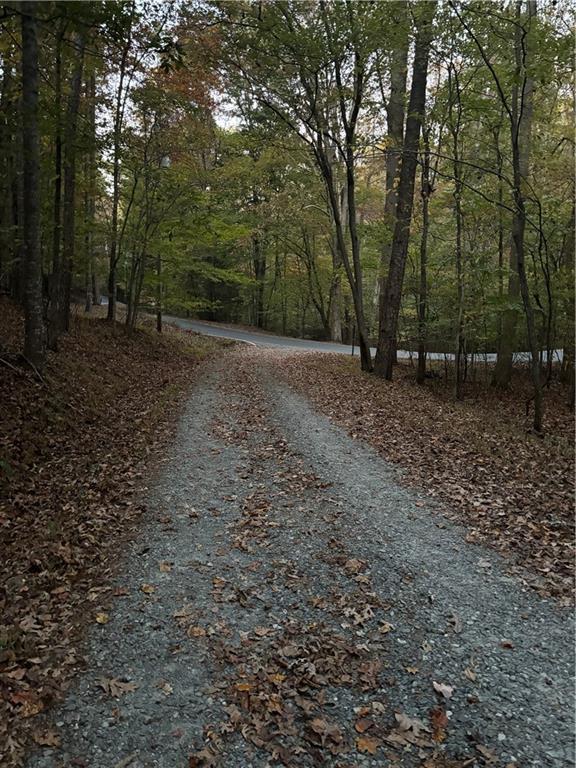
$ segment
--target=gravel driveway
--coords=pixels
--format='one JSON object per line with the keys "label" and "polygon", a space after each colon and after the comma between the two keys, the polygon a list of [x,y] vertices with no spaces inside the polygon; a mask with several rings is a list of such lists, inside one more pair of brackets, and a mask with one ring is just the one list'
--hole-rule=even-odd
{"label": "gravel driveway", "polygon": [[506,574],[506,563],[494,552],[466,542],[466,531],[448,522],[427,501],[402,485],[397,470],[313,410],[308,403],[272,378],[266,359],[275,352],[252,349],[232,350],[206,373],[192,392],[170,452],[146,493],[148,512],[140,535],[120,564],[102,623],[95,623],[86,654],[86,667],[52,719],[62,746],[41,749],[30,758],[28,767],[151,768],[303,766],[457,766],[474,765],[567,766],[573,764],[573,628],[570,612],[538,597]]}

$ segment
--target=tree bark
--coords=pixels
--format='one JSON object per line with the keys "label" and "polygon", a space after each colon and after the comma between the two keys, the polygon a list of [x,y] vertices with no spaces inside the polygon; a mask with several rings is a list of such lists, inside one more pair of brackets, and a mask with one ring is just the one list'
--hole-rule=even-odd
{"label": "tree bark", "polygon": [[54,79],[54,99],[56,115],[54,138],[54,172],[52,242],[52,270],[49,280],[49,293],[48,312],[47,341],[49,349],[56,349],[57,343],[59,316],[59,302],[61,298],[62,264],[61,244],[62,224],[61,218],[62,196],[62,94],[62,43],[64,35],[64,21],[60,20],[56,42],[56,49]]}
{"label": "tree bark", "polygon": [[455,246],[455,263],[457,294],[457,306],[455,352],[455,396],[457,400],[461,399],[465,365],[464,332],[464,280],[462,244],[463,238],[463,224],[462,205],[461,201],[463,188],[462,179],[462,168],[460,160],[460,145],[461,107],[460,88],[457,71],[451,62],[448,73],[448,83],[450,96],[449,109],[449,122],[452,142],[454,188],[453,192],[454,206],[454,215],[456,235]]}
{"label": "tree bark", "polygon": [[562,250],[562,268],[566,275],[566,284],[570,287],[565,303],[567,329],[565,333],[563,348],[563,356],[560,377],[562,382],[569,385],[570,391],[571,404],[574,405],[575,367],[575,341],[574,337],[575,315],[574,297],[572,291],[574,284],[575,238],[575,209],[574,204]]}
{"label": "tree bark", "polygon": [[429,198],[431,193],[430,172],[430,159],[429,130],[424,131],[424,154],[422,166],[421,196],[422,200],[422,227],[420,247],[420,265],[418,307],[418,347],[417,384],[423,384],[426,376],[426,341],[427,331],[426,327],[427,313],[427,246],[429,227]]}
{"label": "tree bark", "polygon": [[157,286],[157,295],[156,318],[156,329],[158,333],[162,333],[163,318],[162,313],[162,304],[163,294],[161,278],[162,278],[162,260],[159,251],[156,258],[156,274],[158,283]]}
{"label": "tree bark", "polygon": [[[513,88],[512,99],[512,141],[518,153],[517,161],[521,184],[525,185],[528,178],[533,106],[534,79],[526,68],[522,47],[526,45],[526,55],[528,55],[527,41],[522,42],[521,13],[521,0],[517,4],[517,23],[515,31],[516,82]],[[514,233],[519,233],[519,224],[513,217],[509,260],[508,297],[509,306],[503,314],[501,333],[498,346],[497,362],[494,369],[492,381],[493,386],[500,388],[508,388],[512,376],[513,358],[517,343],[518,306],[522,294],[517,251],[518,240]],[[536,0],[527,0],[527,19],[528,25],[536,16]],[[516,217],[521,213],[516,211]]]}
{"label": "tree bark", "polygon": [[383,311],[382,303],[385,289],[386,275],[389,267],[395,224],[395,217],[398,198],[398,185],[400,164],[404,134],[405,106],[409,43],[409,24],[406,0],[402,0],[394,5],[399,17],[397,21],[398,41],[392,53],[390,68],[390,97],[386,104],[386,108],[388,143],[386,151],[386,168],[384,218],[386,238],[382,248],[378,284],[379,310],[380,316]]}
{"label": "tree bark", "polygon": [[69,331],[70,306],[72,278],[75,249],[75,221],[76,201],[75,197],[76,181],[76,144],[78,115],[81,91],[84,60],[85,40],[84,35],[75,35],[74,40],[78,53],[74,70],[72,75],[66,115],[66,123],[64,137],[63,175],[64,179],[63,212],[62,245],[63,272],[61,305],[59,309],[60,320],[58,324],[61,331]]}
{"label": "tree bark", "polygon": [[113,131],[113,180],[111,226],[111,237],[109,253],[108,290],[108,303],[107,320],[114,322],[116,318],[117,266],[119,258],[118,230],[119,224],[120,183],[120,159],[121,141],[124,112],[124,84],[129,53],[131,45],[131,34],[129,34],[122,50],[119,72],[119,78],[116,96]]}
{"label": "tree bark", "polygon": [[88,106],[87,113],[89,128],[89,139],[90,145],[86,161],[85,223],[86,273],[86,311],[90,312],[93,304],[97,303],[94,246],[95,209],[96,205],[96,120],[95,116],[96,108],[96,91],[95,76],[93,72],[89,77],[87,89],[87,98]]}
{"label": "tree bark", "polygon": [[266,271],[266,256],[262,244],[260,235],[256,230],[252,237],[252,255],[254,274],[256,282],[254,301],[254,321],[257,328],[264,328],[265,323],[264,302],[264,291]]}
{"label": "tree bark", "polygon": [[43,314],[42,283],[40,241],[40,191],[39,187],[40,165],[40,149],[38,119],[38,83],[39,77],[36,2],[31,0],[20,3],[22,43],[22,110],[23,156],[24,230],[26,266],[25,277],[25,324],[24,357],[40,371],[45,363],[45,328]]}
{"label": "tree bark", "polygon": [[432,24],[437,2],[430,2],[421,7],[422,16],[418,21],[410,98],[403,148],[394,234],[388,275],[385,288],[379,321],[379,337],[375,365],[375,373],[387,379],[392,380],[401,297],[408,247],[413,201],[420,131],[425,105],[429,53],[432,37]]}

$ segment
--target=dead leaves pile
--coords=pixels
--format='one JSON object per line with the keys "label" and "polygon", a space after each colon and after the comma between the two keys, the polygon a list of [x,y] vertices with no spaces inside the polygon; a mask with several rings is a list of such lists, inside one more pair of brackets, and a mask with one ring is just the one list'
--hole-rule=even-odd
{"label": "dead leaves pile", "polygon": [[[143,330],[128,335],[120,324],[114,329],[105,322],[74,319],[72,332],[62,339],[60,352],[50,354],[43,382],[12,358],[16,369],[0,365],[0,396],[3,406],[0,416],[0,713],[0,762],[7,766],[20,763],[26,742],[31,736],[36,743],[57,747],[58,738],[34,726],[34,718],[61,694],[78,659],[74,647],[85,622],[107,623],[108,619],[103,603],[111,596],[103,585],[110,574],[110,555],[133,526],[141,510],[134,495],[145,468],[147,455],[168,438],[179,395],[184,393],[197,362],[193,337],[169,332],[163,339]],[[16,307],[2,299],[3,335],[1,340],[4,358],[21,345],[22,319]],[[202,341],[202,356],[209,350]]]}
{"label": "dead leaves pile", "polygon": [[447,503],[445,513],[465,523],[470,530],[468,540],[485,542],[508,554],[527,571],[520,574],[544,596],[555,596],[567,603],[573,591],[574,415],[567,406],[568,397],[559,385],[546,393],[547,436],[542,440],[527,434],[525,408],[527,384],[519,377],[510,393],[500,393],[479,386],[470,391],[466,400],[456,404],[442,384],[428,383],[425,388],[415,385],[413,370],[399,365],[392,384],[360,372],[357,363],[336,355],[293,354],[269,358],[280,374],[337,423],[347,428],[352,437],[369,441],[386,459],[407,469],[405,480]]}

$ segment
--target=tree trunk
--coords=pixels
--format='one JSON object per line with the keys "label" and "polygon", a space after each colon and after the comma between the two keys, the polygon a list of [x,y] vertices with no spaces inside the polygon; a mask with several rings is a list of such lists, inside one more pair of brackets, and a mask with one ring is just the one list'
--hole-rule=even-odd
{"label": "tree trunk", "polygon": [[418,310],[418,349],[417,384],[423,384],[426,376],[426,341],[427,331],[426,327],[427,309],[427,246],[429,227],[429,198],[431,193],[430,174],[430,162],[429,129],[424,132],[424,154],[422,168],[421,196],[422,200],[422,229],[420,247],[420,268]]}
{"label": "tree trunk", "polygon": [[455,398],[458,400],[462,398],[462,388],[464,376],[463,367],[465,367],[464,332],[464,279],[462,246],[463,234],[463,221],[461,200],[463,188],[462,177],[462,168],[460,160],[460,145],[461,109],[460,88],[457,71],[451,62],[448,73],[448,83],[450,96],[449,109],[449,119],[452,142],[454,187],[453,193],[454,203],[454,214],[456,234],[455,249],[455,262],[457,293],[457,306],[455,352]]}
{"label": "tree trunk", "polygon": [[163,321],[162,314],[162,302],[163,294],[161,278],[162,278],[162,260],[159,251],[156,258],[156,269],[158,285],[157,286],[157,295],[156,318],[156,329],[158,333],[162,333],[162,325]]}
{"label": "tree trunk", "polygon": [[[533,107],[534,79],[527,70],[525,58],[529,53],[523,54],[523,47],[528,46],[528,41],[522,41],[521,16],[521,3],[517,2],[518,24],[515,29],[516,83],[513,88],[512,98],[513,122],[512,131],[513,135],[512,139],[518,151],[518,162],[521,184],[525,185],[528,177]],[[517,238],[514,233],[519,231],[519,223],[513,219],[509,261],[508,300],[509,306],[503,314],[501,335],[499,340],[497,361],[493,372],[492,385],[501,388],[507,388],[510,383],[513,365],[513,358],[517,343],[518,305],[522,292],[519,271],[517,247]],[[529,25],[536,16],[536,0],[527,0],[527,21]],[[524,83],[520,85],[523,77]]]}
{"label": "tree trunk", "polygon": [[108,294],[108,305],[107,320],[114,322],[116,318],[117,266],[119,257],[118,250],[118,229],[120,194],[120,159],[121,141],[124,111],[124,85],[128,56],[131,45],[131,35],[128,35],[122,53],[119,71],[118,89],[116,95],[113,134],[113,179],[111,225],[111,237],[109,255]]}
{"label": "tree trunk", "polygon": [[79,109],[84,59],[85,41],[84,36],[74,35],[75,46],[78,52],[75,68],[72,75],[66,115],[66,123],[64,137],[64,166],[63,170],[64,182],[62,244],[63,273],[62,288],[62,300],[59,308],[60,320],[58,324],[60,330],[69,331],[71,289],[73,266],[75,250],[75,221],[76,155],[76,145],[78,114]]}
{"label": "tree trunk", "polygon": [[43,314],[42,285],[40,242],[40,192],[39,185],[40,163],[40,149],[38,119],[38,82],[39,76],[36,7],[36,2],[30,0],[20,4],[22,41],[22,106],[23,162],[24,221],[24,234],[26,265],[25,278],[25,326],[24,357],[39,370],[43,368],[45,361],[45,328]]}
{"label": "tree trunk", "polygon": [[97,303],[94,248],[94,237],[96,198],[96,121],[95,117],[96,105],[96,95],[95,76],[93,72],[89,78],[87,90],[89,134],[90,146],[86,163],[85,225],[86,233],[85,237],[86,257],[86,311],[90,312],[93,304]]}
{"label": "tree trunk", "polygon": [[[524,240],[526,219],[524,192],[523,188],[528,177],[533,95],[533,80],[525,73],[524,89],[520,90],[516,85],[513,101],[511,128],[512,158],[514,187],[514,211],[512,223],[512,242],[515,255],[519,285],[526,319],[528,341],[531,358],[530,368],[532,377],[534,408],[533,428],[536,433],[541,433],[543,425],[543,397],[541,379],[539,353],[534,315],[525,265],[525,244]],[[516,26],[516,54],[522,70],[526,73],[526,63],[522,50],[521,30]],[[536,0],[528,0],[528,23],[536,16]]]}
{"label": "tree trunk", "polygon": [[560,377],[562,382],[569,385],[572,405],[574,401],[575,369],[575,350],[574,337],[575,311],[573,291],[574,281],[575,239],[575,208],[573,204],[572,212],[562,250],[562,268],[566,275],[566,285],[570,287],[565,301],[566,323],[566,329],[563,348],[563,356]]}
{"label": "tree trunk", "polygon": [[61,253],[61,241],[62,227],[61,216],[62,194],[62,131],[61,120],[62,98],[62,55],[62,42],[64,34],[64,21],[60,20],[56,42],[54,93],[54,99],[56,115],[54,143],[54,172],[52,242],[52,270],[49,281],[48,325],[47,330],[47,341],[49,349],[56,349],[58,333],[59,311],[59,301],[61,297],[62,266]]}
{"label": "tree trunk", "polygon": [[265,324],[264,301],[264,284],[266,273],[266,258],[259,233],[255,231],[252,237],[252,250],[253,266],[256,283],[254,301],[254,317],[255,325],[259,328],[263,328]]}
{"label": "tree trunk", "polygon": [[420,131],[425,105],[429,52],[432,36],[432,22],[436,7],[436,2],[430,2],[420,7],[422,15],[418,23],[409,107],[404,141],[402,161],[398,191],[398,201],[389,270],[383,297],[382,308],[379,320],[379,337],[375,365],[375,373],[391,381],[395,356],[398,321],[410,230]]}
{"label": "tree trunk", "polygon": [[409,48],[409,24],[406,0],[402,0],[393,6],[399,17],[397,21],[398,41],[392,53],[390,68],[390,97],[386,105],[388,143],[386,151],[386,186],[384,212],[384,220],[386,239],[382,248],[378,282],[379,314],[383,312],[382,304],[385,290],[386,275],[389,267],[395,224],[395,217],[398,198],[398,180],[404,133],[405,108],[408,54]]}

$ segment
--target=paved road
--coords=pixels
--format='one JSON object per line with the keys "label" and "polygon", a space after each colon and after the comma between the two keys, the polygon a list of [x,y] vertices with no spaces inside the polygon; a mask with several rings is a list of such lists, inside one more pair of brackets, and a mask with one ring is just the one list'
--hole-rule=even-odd
{"label": "paved road", "polygon": [[[202,334],[235,340],[256,346],[292,349],[329,353],[351,354],[351,346],[335,343],[281,336],[249,330],[229,325],[180,318],[166,315],[164,320],[181,328],[189,329]],[[430,352],[427,359],[436,360],[453,359],[453,354],[448,354]],[[402,359],[417,358],[417,353],[404,350],[398,350],[398,357]],[[496,354],[490,353],[486,355],[478,355],[482,361],[495,362]],[[528,353],[516,353],[515,360],[526,362],[529,358]],[[562,350],[555,350],[553,354],[555,360],[562,360]],[[354,351],[355,356],[360,353],[356,344]],[[373,356],[377,350],[372,348]]]}

